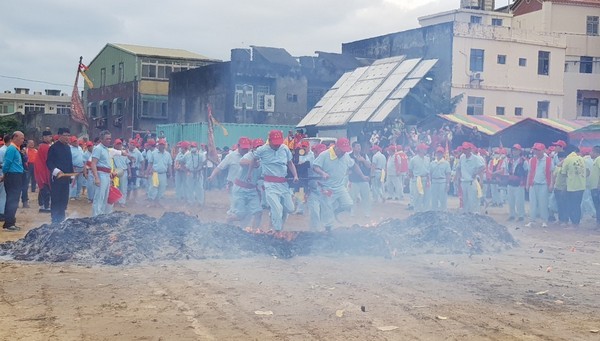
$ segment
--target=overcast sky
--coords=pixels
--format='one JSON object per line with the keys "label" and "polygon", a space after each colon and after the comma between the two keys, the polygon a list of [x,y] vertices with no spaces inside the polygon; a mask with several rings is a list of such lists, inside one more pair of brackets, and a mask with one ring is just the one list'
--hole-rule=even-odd
{"label": "overcast sky", "polygon": [[[0,1],[0,11],[3,15],[0,25],[0,91],[11,90],[16,87],[26,87],[36,91],[47,89],[59,89],[70,94],[79,56],[83,56],[85,64],[89,63],[106,43],[122,43],[184,49],[213,58],[229,60],[230,49],[252,45],[282,47],[295,56],[314,55],[314,51],[340,52],[342,43],[418,27],[417,17],[457,8],[461,0],[314,0],[292,1],[270,0],[237,1],[175,0],[167,1],[139,0],[109,0],[87,1],[59,0],[47,0]],[[49,84],[21,80],[7,77],[13,77],[55,83]]]}

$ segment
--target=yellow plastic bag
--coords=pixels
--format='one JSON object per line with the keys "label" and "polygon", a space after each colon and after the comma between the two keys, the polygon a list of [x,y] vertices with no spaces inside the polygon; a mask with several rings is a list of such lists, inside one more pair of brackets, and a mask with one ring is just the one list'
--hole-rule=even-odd
{"label": "yellow plastic bag", "polygon": [[416,184],[417,190],[420,195],[424,195],[424,189],[421,176],[418,176],[416,180]]}
{"label": "yellow plastic bag", "polygon": [[157,172],[153,172],[152,177],[152,183],[153,187],[159,187],[159,177]]}

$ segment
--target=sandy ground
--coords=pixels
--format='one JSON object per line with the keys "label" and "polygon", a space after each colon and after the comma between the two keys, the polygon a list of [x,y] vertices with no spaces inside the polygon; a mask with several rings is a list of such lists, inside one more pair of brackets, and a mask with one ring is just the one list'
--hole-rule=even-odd
{"label": "sandy ground", "polygon": [[[59,263],[25,263],[6,260],[0,262],[0,340],[600,340],[600,252],[600,234],[588,220],[580,229],[548,228],[528,228],[515,224],[506,225],[521,245],[505,253],[473,256],[461,255],[434,255],[404,256],[391,259],[352,256],[326,257],[299,257],[288,260],[265,257],[246,259],[173,262],[125,267],[89,266]],[[224,192],[209,192],[206,208],[192,209],[179,205],[173,199],[166,203],[166,209],[187,211],[205,220],[223,220],[227,199]],[[19,209],[17,218],[24,231],[14,233],[0,232],[1,241],[21,238],[27,230],[49,220],[49,216],[32,209]],[[409,214],[405,201],[375,205],[374,217],[404,217]],[[69,217],[89,216],[90,208],[86,200],[70,201]],[[307,230],[304,217],[294,215],[289,221],[290,229]],[[163,212],[146,208],[142,203],[124,210],[158,216]],[[503,208],[493,208],[488,212],[502,223],[507,218]],[[372,223],[366,219],[346,217],[344,223]],[[458,200],[452,199],[451,203],[455,208]]]}

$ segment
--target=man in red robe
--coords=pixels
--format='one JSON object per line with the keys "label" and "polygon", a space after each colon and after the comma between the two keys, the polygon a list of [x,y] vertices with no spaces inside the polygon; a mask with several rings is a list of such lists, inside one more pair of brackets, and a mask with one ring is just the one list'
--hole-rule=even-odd
{"label": "man in red robe", "polygon": [[38,194],[39,212],[44,213],[50,213],[50,173],[46,163],[48,155],[48,151],[53,138],[51,131],[44,131],[42,134],[42,142],[39,144],[37,158],[34,165],[34,174],[36,182],[38,185],[39,190]]}

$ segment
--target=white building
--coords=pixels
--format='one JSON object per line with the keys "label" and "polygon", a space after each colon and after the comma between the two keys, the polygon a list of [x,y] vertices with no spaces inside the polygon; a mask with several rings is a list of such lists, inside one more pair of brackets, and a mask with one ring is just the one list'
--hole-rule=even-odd
{"label": "white building", "polygon": [[566,40],[566,45],[563,90],[564,94],[563,105],[566,118],[580,118],[591,117],[595,118],[599,117],[598,105],[600,98],[600,38],[599,34],[600,0],[532,0],[526,1],[518,0],[512,5],[513,21],[513,28],[518,29],[539,32],[548,32],[562,35]]}
{"label": "white building", "polygon": [[14,94],[11,90],[0,93],[0,116],[6,116],[18,113],[25,114],[36,114],[40,113],[49,114],[59,114],[70,115],[71,97],[58,90],[47,89],[44,93],[40,92],[34,92],[30,95],[30,89],[24,88],[14,88]]}
{"label": "white building", "polygon": [[495,115],[509,117],[531,117],[557,119],[597,118],[600,93],[600,38],[598,34],[598,18],[600,14],[600,0],[517,0],[509,7],[495,9],[494,0],[462,0],[460,9],[430,15],[419,18],[420,28],[342,44],[343,53],[358,57],[378,59],[404,55],[410,58],[438,59],[435,74],[435,90],[447,97],[464,96],[453,113],[463,115]]}

